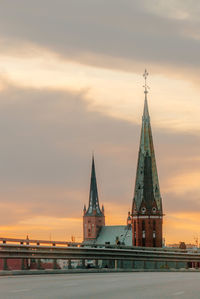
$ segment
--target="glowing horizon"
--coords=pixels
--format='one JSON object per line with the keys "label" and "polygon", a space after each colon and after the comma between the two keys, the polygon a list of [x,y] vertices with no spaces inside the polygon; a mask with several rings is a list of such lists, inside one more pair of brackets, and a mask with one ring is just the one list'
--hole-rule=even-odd
{"label": "glowing horizon", "polygon": [[14,237],[48,238],[64,240],[73,236],[80,241],[82,234],[82,207],[88,202],[91,154],[94,149],[97,169],[97,179],[101,204],[105,205],[106,221],[107,225],[126,224],[126,217],[132,203],[144,97],[142,73],[146,67],[150,74],[148,82],[150,89],[148,96],[149,106],[160,186],[164,209],[164,237],[168,243],[183,241],[190,243],[199,235],[200,217],[200,149],[199,60],[200,38],[199,29],[199,19],[196,11],[200,4],[190,5],[184,0],[174,0],[174,6],[153,0],[149,6],[148,1],[128,2],[111,0],[107,5],[94,3],[88,0],[78,2],[78,10],[75,2],[67,3],[58,0],[59,4],[45,0],[42,4],[37,1],[29,3],[24,0],[19,0],[20,5],[5,1],[1,4],[0,19],[0,128],[1,143],[0,158],[0,235]]}

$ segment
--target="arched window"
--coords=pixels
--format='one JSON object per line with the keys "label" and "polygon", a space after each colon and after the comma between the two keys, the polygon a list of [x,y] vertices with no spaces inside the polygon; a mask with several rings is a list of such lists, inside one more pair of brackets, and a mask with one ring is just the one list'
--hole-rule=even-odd
{"label": "arched window", "polygon": [[134,241],[133,239],[134,242],[133,243],[136,247],[136,221],[134,219]]}
{"label": "arched window", "polygon": [[153,220],[153,229],[155,232],[156,228],[156,222],[157,221]]}
{"label": "arched window", "polygon": [[145,231],[145,221],[143,219],[142,224],[142,231]]}
{"label": "arched window", "polygon": [[156,247],[156,222],[157,221],[153,220],[153,247]]}
{"label": "arched window", "polygon": [[145,222],[143,219],[142,224],[142,246],[145,246],[146,241],[145,228]]}

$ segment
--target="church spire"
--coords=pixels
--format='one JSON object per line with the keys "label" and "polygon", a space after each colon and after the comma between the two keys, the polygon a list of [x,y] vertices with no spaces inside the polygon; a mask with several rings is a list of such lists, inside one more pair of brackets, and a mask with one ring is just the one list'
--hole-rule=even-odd
{"label": "church spire", "polygon": [[133,246],[160,247],[162,247],[162,220],[163,216],[162,205],[156,163],[153,142],[148,105],[147,95],[148,93],[148,87],[146,82],[148,74],[146,69],[144,75],[145,80],[144,91],[145,96],[144,103],[144,107],[142,119],[142,124],[138,157],[135,186],[132,210],[132,222]]}
{"label": "church spire", "polygon": [[144,91],[145,95],[144,106],[142,121],[142,126],[141,133],[139,150],[136,177],[133,205],[133,214],[141,212],[142,205],[143,203],[148,214],[152,214],[152,208],[156,205],[157,212],[162,213],[162,202],[159,185],[156,163],[153,142],[150,120],[147,97],[148,89],[147,82],[146,82],[148,74],[145,69],[144,76],[145,80]]}
{"label": "church spire", "polygon": [[104,209],[102,205],[102,211],[100,208],[98,194],[97,183],[95,169],[94,155],[93,154],[92,159],[91,179],[90,183],[89,204],[87,209],[84,209],[83,214],[83,237],[84,241],[89,241],[93,240],[94,241],[97,237],[102,227],[105,226],[105,222]]}
{"label": "church spire", "polygon": [[143,86],[144,88],[145,99],[144,106],[143,114],[143,118],[148,119],[149,119],[150,122],[150,119],[148,107],[147,97],[149,86],[147,84],[147,77],[149,74],[145,68],[145,71],[143,75],[143,76],[145,80],[145,85]]}
{"label": "church spire", "polygon": [[95,168],[94,155],[92,157],[92,164],[91,175],[90,188],[89,201],[89,205],[85,215],[88,216],[96,215],[98,216],[102,216],[103,214],[100,208],[99,203],[98,193],[97,184]]}

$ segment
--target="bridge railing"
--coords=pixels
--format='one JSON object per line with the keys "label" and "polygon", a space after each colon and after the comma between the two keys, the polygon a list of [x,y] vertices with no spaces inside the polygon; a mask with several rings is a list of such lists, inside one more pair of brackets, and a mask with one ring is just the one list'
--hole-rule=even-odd
{"label": "bridge railing", "polygon": [[7,260],[16,259],[20,259],[24,268],[24,262],[29,265],[31,260],[37,260],[40,265],[42,259],[50,259],[55,261],[58,260],[68,260],[70,265],[71,260],[80,260],[84,266],[86,260],[103,261],[107,261],[109,263],[113,261],[116,269],[120,267],[123,263],[128,261],[132,264],[142,262],[146,265],[151,263],[151,268],[153,263],[153,267],[154,269],[158,268],[158,263],[162,263],[166,266],[173,262],[176,269],[176,263],[182,263],[183,267],[188,268],[189,264],[194,264],[199,266],[200,260],[200,255],[198,252],[194,252],[181,250],[175,251],[159,248],[141,248],[135,247],[127,248],[129,247],[121,248],[113,247],[108,248],[92,247],[83,247],[65,246],[67,247],[36,245],[8,244],[0,244],[0,257],[4,262],[4,269],[8,268],[7,264]]}
{"label": "bridge railing", "polygon": [[38,270],[42,268],[41,263],[42,260],[53,260],[53,268],[58,268],[57,261],[62,260],[67,260],[69,270],[71,267],[71,261],[74,260],[79,261],[84,268],[87,264],[87,261],[94,261],[95,267],[114,267],[115,269],[122,268],[124,264],[125,264],[132,268],[136,267],[157,269],[162,267],[167,268],[171,267],[176,268],[178,264],[185,268],[191,267],[196,268],[200,266],[200,254],[199,250],[167,248],[157,248],[137,247],[120,245],[100,244],[92,244],[76,242],[58,241],[53,241],[29,239],[0,238],[0,264],[3,264],[2,269],[9,269],[9,260],[20,260],[21,265],[21,269],[29,269],[32,261],[36,261]]}
{"label": "bridge railing", "polygon": [[0,245],[3,244],[8,244],[6,245],[12,244],[29,245],[34,244],[38,246],[46,245],[66,247],[75,247],[96,248],[110,248],[123,249],[138,250],[147,251],[145,250],[157,251],[155,252],[162,250],[162,251],[173,252],[199,252],[200,254],[200,250],[199,248],[195,249],[183,249],[167,247],[158,248],[154,247],[149,247],[127,246],[122,244],[118,245],[104,244],[90,243],[63,241],[59,241],[32,239],[28,239],[8,238],[2,238],[1,236],[0,241]]}

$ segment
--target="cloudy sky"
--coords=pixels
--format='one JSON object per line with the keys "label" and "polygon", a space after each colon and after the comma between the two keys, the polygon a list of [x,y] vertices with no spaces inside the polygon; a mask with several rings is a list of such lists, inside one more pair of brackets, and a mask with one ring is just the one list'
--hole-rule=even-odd
{"label": "cloudy sky", "polygon": [[146,67],[150,74],[148,81],[150,87],[149,103],[158,170],[165,214],[164,233],[167,243],[183,241],[192,242],[200,235],[200,108],[200,4],[198,0],[60,0],[20,0],[16,1],[0,0],[0,214],[0,235],[4,236],[36,238],[70,240],[71,236],[75,236],[77,241],[82,239],[82,211],[84,203],[88,203],[91,160],[92,151],[95,156],[100,202],[104,204],[107,224],[125,224],[127,213],[130,209],[133,195],[144,96],[142,73]]}

